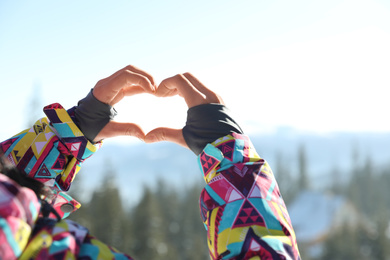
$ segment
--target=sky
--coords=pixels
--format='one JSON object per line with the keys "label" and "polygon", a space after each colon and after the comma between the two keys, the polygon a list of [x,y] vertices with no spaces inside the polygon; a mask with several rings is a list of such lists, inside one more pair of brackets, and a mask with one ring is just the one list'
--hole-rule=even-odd
{"label": "sky", "polygon": [[[235,1],[225,0],[205,1],[152,0],[138,1],[127,0],[107,1],[95,1],[1,0],[0,5],[0,70],[1,120],[0,139],[4,140],[26,128],[26,120],[33,116],[42,117],[40,110],[37,116],[31,108],[31,102],[35,100],[42,105],[59,102],[67,109],[77,104],[99,80],[130,64],[137,66],[153,75],[157,83],[178,73],[190,72],[222,97],[246,133],[261,133],[287,126],[302,131],[321,133],[340,131],[365,132],[390,132],[389,110],[390,66],[390,2],[386,0],[331,0],[321,1],[301,0],[293,1],[285,0],[273,1],[251,0]],[[116,107],[119,113],[117,121],[138,123],[146,133],[156,127],[163,126],[182,128],[186,118],[186,105],[179,96],[165,99],[143,94],[125,98]]]}

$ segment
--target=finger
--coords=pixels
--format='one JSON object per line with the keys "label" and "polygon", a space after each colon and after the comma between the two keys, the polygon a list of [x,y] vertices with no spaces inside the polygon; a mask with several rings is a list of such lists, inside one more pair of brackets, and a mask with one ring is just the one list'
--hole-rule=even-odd
{"label": "finger", "polygon": [[[129,71],[123,71],[114,78],[110,79],[110,81],[105,81],[105,83],[99,83],[94,87],[93,92],[94,96],[99,100],[104,103],[112,105],[116,104],[113,101],[116,96],[121,92],[123,88],[137,86],[142,88],[145,92],[150,93],[154,93],[155,88],[150,82],[147,78],[142,75]],[[123,98],[123,92],[122,95]]]}
{"label": "finger", "polygon": [[186,72],[188,73],[184,73],[183,76],[186,77],[189,82],[200,92],[204,94],[208,103],[215,103],[224,104],[224,103],[221,97],[214,92],[209,89],[194,76],[190,73]]}
{"label": "finger", "polygon": [[129,87],[125,87],[121,89],[118,93],[112,100],[109,104],[113,105],[117,103],[122,100],[125,96],[130,96],[138,94],[145,93],[145,91],[142,87],[138,86],[133,86]]}
{"label": "finger", "polygon": [[129,65],[124,68],[125,70],[129,70],[136,73],[141,75],[147,78],[148,78],[148,79],[153,86],[155,86],[154,78],[148,73],[143,70],[140,69],[132,65]]}
{"label": "finger", "polygon": [[182,129],[174,129],[162,127],[153,130],[148,133],[145,137],[144,141],[147,143],[152,143],[156,142],[167,141],[175,143],[180,145],[188,149],[188,145],[186,143],[182,133]]}
{"label": "finger", "polygon": [[154,78],[148,73],[132,65],[127,65],[127,66],[117,71],[108,77],[104,79],[100,80],[103,81],[108,81],[113,78],[114,78],[119,75],[117,74],[123,73],[123,71],[131,71],[138,74],[142,75],[147,78],[152,83],[150,84],[155,85]]}
{"label": "finger", "polygon": [[172,78],[167,78],[162,81],[157,88],[155,94],[155,96],[160,97],[167,97],[174,96],[178,94],[179,94],[177,87],[175,84],[172,84]]}
{"label": "finger", "polygon": [[170,96],[174,93],[178,94],[184,98],[189,108],[199,104],[203,104],[207,102],[205,102],[205,96],[196,88],[192,84],[185,76],[181,74],[176,74],[178,75],[166,79],[161,82],[157,89],[155,95],[162,97]]}
{"label": "finger", "polygon": [[[107,104],[114,105],[113,99],[121,92],[123,88],[134,86],[138,86],[144,89],[145,92],[150,93],[154,93],[156,89],[154,82],[153,77],[141,70],[133,66],[128,66],[118,71],[109,77],[99,81],[95,86],[93,90],[94,96],[100,101]],[[123,92],[118,100],[123,99]]]}
{"label": "finger", "polygon": [[136,124],[132,123],[125,123],[113,121],[110,121],[99,133],[96,137],[95,136],[94,142],[100,141],[100,140],[112,137],[121,136],[133,136],[138,138],[142,140],[144,140],[145,134],[141,127]]}
{"label": "finger", "polygon": [[122,89],[124,87],[128,87],[134,85],[141,86],[146,91],[150,92],[154,92],[155,90],[155,86],[150,82],[148,78],[141,74],[128,70],[123,70],[122,72],[116,75],[116,77],[112,78],[110,82],[107,84],[109,84],[109,88],[113,91],[118,91]]}

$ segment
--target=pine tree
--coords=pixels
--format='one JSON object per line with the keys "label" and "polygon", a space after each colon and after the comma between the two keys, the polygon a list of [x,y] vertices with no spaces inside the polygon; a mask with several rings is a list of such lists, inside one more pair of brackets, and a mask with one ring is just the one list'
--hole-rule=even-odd
{"label": "pine tree", "polygon": [[118,188],[116,184],[115,173],[114,168],[108,160],[105,164],[105,177],[102,182],[100,188],[93,193],[91,200],[88,205],[88,212],[90,224],[91,225],[90,230],[91,234],[95,236],[107,244],[127,253],[129,252],[123,248],[125,236],[125,231],[127,230],[126,223],[126,213],[124,209]]}
{"label": "pine tree", "polygon": [[347,226],[345,226],[340,229],[335,231],[329,236],[325,242],[324,247],[324,251],[321,258],[323,260],[328,260],[330,259],[335,260],[356,259],[356,260],[365,258],[361,258],[359,243],[358,229],[352,229]]}
{"label": "pine tree", "polygon": [[182,259],[195,260],[200,260],[209,259],[209,256],[207,242],[207,233],[204,227],[204,225],[200,216],[199,205],[199,198],[203,185],[204,184],[195,183],[187,189],[180,208],[181,208],[182,222],[181,220],[182,232],[182,240],[181,247],[184,254]]}
{"label": "pine tree", "polygon": [[274,168],[273,166],[274,171],[273,171],[279,187],[279,189],[283,197],[285,204],[288,205],[294,199],[297,194],[298,190],[295,185],[289,169],[287,166],[287,164],[282,155],[281,152],[277,152],[276,157],[276,162]]}
{"label": "pine tree", "polygon": [[161,226],[161,231],[163,235],[165,243],[167,247],[167,255],[169,259],[182,259],[181,252],[180,243],[182,239],[180,234],[182,227],[180,224],[182,217],[180,207],[180,202],[182,198],[180,191],[176,188],[170,187],[169,184],[160,179],[158,182],[157,187],[155,194],[156,199],[158,200],[158,204],[161,205],[161,215],[163,224]]}
{"label": "pine tree", "polygon": [[307,166],[307,158],[305,148],[303,145],[301,145],[298,150],[298,159],[299,177],[298,186],[300,191],[307,190],[310,188],[310,184],[308,175]]}
{"label": "pine tree", "polygon": [[43,103],[41,97],[41,87],[40,83],[36,82],[35,82],[32,89],[32,92],[27,103],[26,108],[26,114],[27,116],[25,122],[26,120],[26,128],[29,128],[33,126],[33,125],[36,121],[44,116],[43,109]]}
{"label": "pine tree", "polygon": [[89,229],[91,228],[91,224],[89,212],[89,205],[88,201],[84,200],[82,195],[85,193],[83,187],[83,181],[85,177],[84,178],[83,170],[81,170],[76,176],[73,181],[71,187],[69,191],[69,195],[79,202],[81,205],[81,207],[70,215],[69,218],[70,219],[76,222]]}
{"label": "pine tree", "polygon": [[198,260],[209,259],[206,241],[206,232],[200,217],[198,200],[201,188],[197,183],[192,186],[180,189],[168,187],[166,183],[159,181],[156,189],[153,190],[149,187],[145,186],[143,195],[138,205],[132,211],[131,217],[133,228],[131,233],[134,238],[132,247],[133,257],[141,259],[179,259]]}
{"label": "pine tree", "polygon": [[134,253],[134,257],[140,259],[159,259],[167,253],[166,245],[163,239],[164,235],[161,231],[162,224],[163,226],[161,208],[155,196],[149,187],[145,186],[142,198],[138,204],[133,210],[132,218],[133,226],[132,234],[135,238],[132,250]]}

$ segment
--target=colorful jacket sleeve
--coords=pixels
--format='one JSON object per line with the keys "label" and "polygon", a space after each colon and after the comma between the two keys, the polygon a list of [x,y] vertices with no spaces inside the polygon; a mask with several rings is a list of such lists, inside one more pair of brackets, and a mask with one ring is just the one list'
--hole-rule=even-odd
{"label": "colorful jacket sleeve", "polygon": [[74,113],[75,107],[67,111],[59,103],[55,103],[44,108],[44,112],[47,117],[41,119],[36,122],[32,128],[25,130],[3,142],[0,143],[0,148],[9,161],[13,164],[20,170],[29,176],[43,182],[53,190],[54,194],[50,199],[57,210],[64,218],[70,213],[61,211],[62,204],[69,204],[74,211],[81,205],[63,192],[68,190],[83,161],[89,157],[100,148],[101,143],[93,144],[87,140],[76,124],[74,118]]}
{"label": "colorful jacket sleeve", "polygon": [[207,238],[211,259],[291,259],[298,260],[300,257],[294,231],[285,205],[270,167],[266,161],[258,156],[248,137],[242,134],[232,133],[207,145],[198,157],[198,161],[206,183],[200,197],[200,206],[201,216],[207,231]]}
{"label": "colorful jacket sleeve", "polygon": [[6,176],[0,173],[0,259],[15,259],[20,255],[27,244],[35,222],[38,216],[40,204],[34,192],[30,189],[21,187],[16,183]]}
{"label": "colorful jacket sleeve", "polygon": [[19,258],[20,259],[31,259],[31,255],[35,259],[92,259],[109,259],[116,260],[133,259],[129,256],[120,252],[97,239],[89,233],[88,229],[70,220],[63,220],[59,221],[49,218],[42,218],[38,220],[27,245],[24,249]]}
{"label": "colorful jacket sleeve", "polygon": [[0,259],[133,259],[129,256],[121,253],[90,235],[86,228],[70,220],[58,220],[50,218],[39,218],[39,213],[41,206],[40,202],[33,191],[19,185],[5,175],[0,174]]}

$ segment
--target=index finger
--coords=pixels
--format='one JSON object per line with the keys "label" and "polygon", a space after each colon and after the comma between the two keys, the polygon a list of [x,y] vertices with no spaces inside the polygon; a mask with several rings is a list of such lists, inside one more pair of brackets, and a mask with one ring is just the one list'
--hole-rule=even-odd
{"label": "index finger", "polygon": [[123,97],[126,93],[128,87],[135,86],[139,86],[146,92],[150,93],[154,93],[155,89],[153,77],[143,71],[138,69],[133,66],[128,66],[120,70],[110,76],[109,77],[99,81],[95,86],[93,92],[94,96],[99,100],[104,103],[111,104],[116,97],[121,91]]}
{"label": "index finger", "polygon": [[224,104],[224,103],[221,97],[214,92],[209,89],[194,76],[190,73],[187,72],[183,74],[192,85],[199,91],[204,94],[208,103],[217,103]]}
{"label": "index finger", "polygon": [[156,92],[156,96],[171,96],[175,91],[184,98],[189,108],[193,107],[197,105],[213,103],[223,104],[222,98],[212,91],[206,87],[196,78],[192,74],[188,73],[180,74],[173,77],[165,79],[158,87]]}
{"label": "index finger", "polygon": [[148,73],[132,65],[127,65],[127,66],[117,71],[108,77],[101,80],[99,80],[103,83],[106,81],[108,81],[116,77],[121,73],[124,71],[130,71],[141,75],[147,78],[153,86],[155,85],[154,78]]}
{"label": "index finger", "polygon": [[184,98],[186,103],[189,108],[199,104],[203,104],[205,99],[205,95],[198,90],[183,74],[178,74],[170,78],[163,80],[158,87],[156,92],[156,96],[164,97],[167,96],[171,96],[174,94],[178,94]]}

